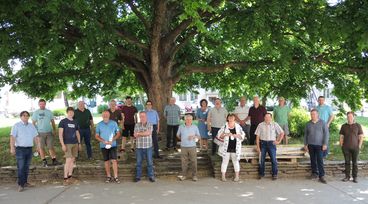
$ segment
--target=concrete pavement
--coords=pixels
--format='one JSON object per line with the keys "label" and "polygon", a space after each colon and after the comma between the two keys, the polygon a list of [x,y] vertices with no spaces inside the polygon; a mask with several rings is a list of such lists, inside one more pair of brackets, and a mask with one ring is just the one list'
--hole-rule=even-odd
{"label": "concrete pavement", "polygon": [[128,182],[124,181],[120,184],[106,184],[100,181],[81,182],[80,184],[64,187],[59,183],[43,185],[27,189],[23,192],[17,192],[15,184],[4,184],[0,185],[0,204],[15,203],[31,204],[35,203],[39,204],[44,203],[76,203],[80,204],[105,203],[135,204],[142,203],[179,204],[200,203],[202,204],[225,203],[229,204],[234,203],[315,203],[368,203],[368,178],[360,178],[358,185],[351,182],[344,183],[337,178],[328,178],[328,184],[321,184],[315,180],[297,179],[280,179],[276,181],[272,181],[266,178],[259,181],[254,179],[244,180],[238,183],[230,181],[224,182],[211,178],[204,178],[197,182],[193,182],[190,180],[182,182],[177,181],[157,180],[155,184],[144,180],[138,183]]}

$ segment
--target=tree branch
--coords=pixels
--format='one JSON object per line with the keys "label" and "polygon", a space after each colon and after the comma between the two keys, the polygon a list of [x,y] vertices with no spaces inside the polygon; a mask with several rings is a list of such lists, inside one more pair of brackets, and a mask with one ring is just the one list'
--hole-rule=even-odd
{"label": "tree branch", "polygon": [[133,4],[135,3],[131,0],[125,0],[128,4],[129,6],[136,15],[142,22],[146,29],[146,31],[149,35],[150,31],[150,25],[149,23],[138,9],[136,5]]}

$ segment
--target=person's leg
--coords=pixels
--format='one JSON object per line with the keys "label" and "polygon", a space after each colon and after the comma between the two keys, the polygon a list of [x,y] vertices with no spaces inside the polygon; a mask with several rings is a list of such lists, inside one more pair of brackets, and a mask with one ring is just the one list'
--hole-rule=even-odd
{"label": "person's leg", "polygon": [[188,157],[189,152],[188,154],[188,150],[187,148],[183,148],[182,146],[181,151],[181,158],[182,172],[182,176],[186,177],[187,176],[188,164],[188,158],[189,156]]}
{"label": "person's leg", "polygon": [[86,145],[87,156],[89,159],[92,158],[92,154],[91,139],[91,132],[89,128],[84,130],[85,131],[84,139],[85,147]]}
{"label": "person's leg", "polygon": [[356,179],[358,175],[358,168],[357,161],[359,153],[359,149],[353,149],[351,150],[352,160],[352,164],[353,166],[352,171],[352,175],[354,179]]}
{"label": "person's leg", "polygon": [[255,141],[256,137],[255,138],[255,133],[257,126],[255,125],[251,125],[250,130],[250,134],[249,145],[255,145]]}
{"label": "person's leg", "polygon": [[224,157],[222,159],[221,170],[222,176],[222,180],[225,181],[226,181],[226,173],[228,165],[230,158],[230,153],[226,153]]}
{"label": "person's leg", "polygon": [[157,158],[160,156],[159,153],[159,148],[157,134],[157,125],[153,125],[152,135],[152,139],[154,150],[154,157]]}
{"label": "person's leg", "polygon": [[136,150],[135,149],[135,143],[134,132],[135,124],[131,124],[133,125],[128,125],[129,129],[128,127],[129,132],[130,133],[128,133],[131,146],[132,151]]}
{"label": "person's leg", "polygon": [[24,187],[25,183],[26,183],[25,172],[25,163],[26,165],[24,149],[22,148],[16,148],[16,155],[17,167],[18,185],[22,187]]}
{"label": "person's leg", "polygon": [[350,152],[347,148],[343,148],[342,146],[342,151],[344,156],[345,162],[345,178],[350,178],[350,174],[351,168],[350,169],[351,156]]}
{"label": "person's leg", "polygon": [[308,150],[310,157],[310,163],[313,176],[314,175],[318,175],[317,164],[317,157],[314,145],[308,145]]}
{"label": "person's leg", "polygon": [[323,155],[322,146],[317,146],[316,150],[317,160],[318,170],[319,178],[325,177],[324,176],[325,174],[323,160]]}
{"label": "person's leg", "polygon": [[246,144],[249,144],[250,140],[250,127],[252,126],[249,125],[245,125],[245,131],[246,137],[247,139]]}
{"label": "person's leg", "polygon": [[176,148],[177,144],[177,137],[176,137],[179,126],[180,125],[176,125],[174,126],[173,127],[173,147]]}
{"label": "person's leg", "polygon": [[137,148],[135,152],[136,152],[136,158],[137,162],[136,167],[136,179],[140,180],[142,172],[142,167],[143,153],[143,149],[141,148]]}
{"label": "person's leg", "polygon": [[53,163],[55,163],[54,161],[56,158],[56,154],[54,146],[54,142],[55,136],[54,137],[53,133],[49,132],[51,133],[47,133],[46,138],[46,143],[49,150],[49,153],[52,159],[53,159]]}
{"label": "person's leg", "polygon": [[40,155],[40,157],[43,163],[43,166],[46,167],[47,165],[46,155],[45,151],[46,145],[46,137],[43,133],[39,133],[39,134],[38,138],[39,136],[40,146],[38,147],[38,151]]}
{"label": "person's leg", "polygon": [[261,160],[259,164],[259,176],[262,177],[265,175],[265,161],[267,149],[267,142],[265,141],[260,141],[261,150],[260,155],[261,153]]}
{"label": "person's leg", "polygon": [[189,151],[189,158],[191,165],[192,173],[192,177],[194,177],[192,178],[197,177],[197,156],[196,147],[192,147],[194,148],[190,148]]}
{"label": "person's leg", "polygon": [[149,178],[154,179],[153,161],[153,148],[151,147],[146,149],[145,148],[146,153],[147,167],[147,173]]}
{"label": "person's leg", "polygon": [[273,144],[273,142],[268,142],[268,153],[270,157],[272,165],[272,175],[273,177],[277,177],[278,171],[278,167],[276,155],[276,145]]}
{"label": "person's leg", "polygon": [[127,138],[129,133],[128,130],[127,126],[125,124],[124,126],[124,130],[122,132],[122,144],[121,149],[124,150],[126,149]]}
{"label": "person's leg", "polygon": [[235,175],[234,181],[239,181],[239,177],[240,167],[239,160],[237,158],[236,153],[232,153],[230,154],[234,169]]}
{"label": "person's leg", "polygon": [[68,173],[68,177],[71,177],[73,174],[74,165],[75,157],[71,157],[73,158],[69,158],[69,166]]}
{"label": "person's leg", "polygon": [[104,161],[104,165],[105,169],[106,177],[111,178],[110,165],[110,160],[106,160],[108,161]]}
{"label": "person's leg", "polygon": [[218,148],[216,143],[214,143],[214,141],[217,135],[219,130],[220,130],[220,128],[216,128],[212,127],[211,129],[212,139],[212,155],[215,155],[217,151],[217,147]]}
{"label": "person's leg", "polygon": [[118,176],[118,164],[116,159],[112,160],[111,159],[113,170],[114,178],[117,178]]}
{"label": "person's leg", "polygon": [[[173,126],[169,125],[167,125],[167,134],[166,143],[166,147],[167,149],[171,148],[171,138],[173,130]],[[174,137],[176,137],[175,134]]]}
{"label": "person's leg", "polygon": [[28,148],[27,150],[26,148],[25,161],[25,168],[24,166],[25,173],[24,171],[25,175],[25,183],[28,183],[29,168],[31,164],[32,157],[33,155],[32,148]]}

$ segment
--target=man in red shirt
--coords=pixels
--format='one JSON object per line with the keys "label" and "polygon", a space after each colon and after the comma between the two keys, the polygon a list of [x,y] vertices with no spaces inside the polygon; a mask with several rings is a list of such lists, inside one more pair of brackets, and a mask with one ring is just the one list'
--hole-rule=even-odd
{"label": "man in red shirt", "polygon": [[137,113],[138,111],[136,107],[132,105],[132,98],[129,96],[126,97],[125,105],[122,107],[123,121],[124,127],[123,125],[122,144],[120,152],[121,151],[125,151],[125,147],[127,142],[127,137],[131,136],[130,137],[130,140],[132,151],[134,151],[134,131],[135,125],[137,121]]}

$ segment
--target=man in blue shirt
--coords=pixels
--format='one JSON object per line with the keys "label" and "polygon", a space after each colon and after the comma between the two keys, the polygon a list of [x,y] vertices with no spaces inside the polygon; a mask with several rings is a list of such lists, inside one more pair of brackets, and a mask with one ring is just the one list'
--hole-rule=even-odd
{"label": "man in blue shirt", "polygon": [[28,177],[30,162],[31,164],[33,141],[39,148],[39,141],[38,134],[37,130],[34,125],[28,122],[30,115],[28,111],[22,111],[20,114],[21,121],[17,123],[12,127],[10,137],[10,153],[16,156],[17,165],[18,185],[18,191],[20,192],[24,190],[24,187],[29,187],[34,186],[28,182]]}
{"label": "man in blue shirt", "polygon": [[[325,98],[324,96],[320,96],[318,97],[318,101],[319,105],[316,108],[318,112],[319,118],[320,119],[323,121],[324,121],[328,128],[329,128],[334,118],[334,113],[333,115],[332,109],[331,107],[325,104]],[[327,148],[324,152],[323,150],[323,157],[326,158],[329,152],[329,146],[327,143]]]}
{"label": "man in blue shirt", "polygon": [[152,109],[152,101],[148,100],[146,103],[146,107],[145,111],[147,116],[147,122],[148,122],[153,125],[152,138],[154,150],[154,154],[153,158],[157,159],[161,159],[162,158],[159,154],[158,135],[157,135],[160,129],[159,116],[156,110]]}
{"label": "man in blue shirt", "polygon": [[189,163],[191,163],[192,177],[193,182],[198,180],[197,175],[197,161],[196,142],[200,139],[200,135],[198,127],[192,124],[192,122],[193,118],[191,114],[186,114],[185,117],[185,124],[180,126],[177,133],[177,138],[182,141],[181,142],[181,153],[182,171],[182,175],[178,177],[182,181],[186,179]]}
{"label": "man in blue shirt", "polygon": [[[103,121],[99,122],[96,127],[96,133],[95,138],[100,142],[99,146],[100,146],[104,161],[105,170],[106,172],[107,178],[105,182],[108,183],[112,182],[119,183],[118,175],[117,152],[117,145],[116,140],[120,137],[120,133],[118,125],[114,120],[110,120],[110,112],[106,110],[102,114]],[[111,177],[110,168],[110,162],[112,162],[114,177]]]}

